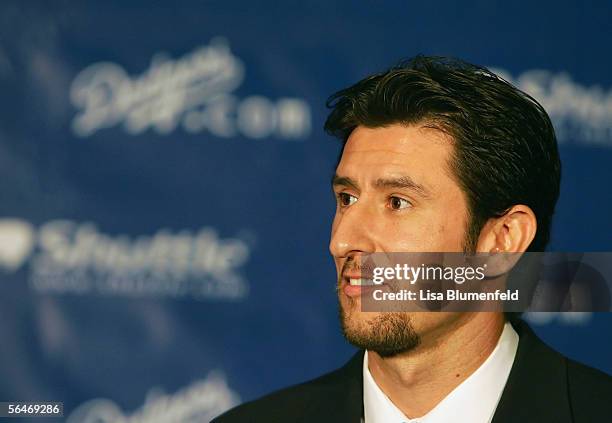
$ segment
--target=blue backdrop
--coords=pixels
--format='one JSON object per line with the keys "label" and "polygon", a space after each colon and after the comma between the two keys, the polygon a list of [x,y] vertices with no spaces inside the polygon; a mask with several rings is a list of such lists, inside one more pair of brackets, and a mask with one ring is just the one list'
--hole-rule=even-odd
{"label": "blue backdrop", "polygon": [[[563,163],[562,192],[554,224],[551,248],[562,251],[611,251],[612,70],[609,2],[514,1],[428,2],[284,1],[226,1],[184,2],[35,2],[4,1],[0,14],[0,400],[63,400],[67,421],[116,421],[129,415],[136,421],[205,421],[233,405],[340,366],[354,351],[341,337],[336,319],[335,272],[327,247],[334,202],[329,183],[340,145],[322,132],[327,95],[365,76],[418,53],[456,56],[491,67],[542,102],[557,127]],[[569,356],[612,373],[612,317],[608,314],[538,314],[527,317],[543,339]]]}

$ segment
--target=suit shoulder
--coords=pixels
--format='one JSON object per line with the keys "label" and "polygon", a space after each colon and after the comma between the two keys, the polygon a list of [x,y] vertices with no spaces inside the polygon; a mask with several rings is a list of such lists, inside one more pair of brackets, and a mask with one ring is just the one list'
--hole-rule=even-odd
{"label": "suit shoulder", "polygon": [[612,376],[583,364],[568,359],[567,369],[568,387],[572,411],[577,421],[599,421],[612,417]]}
{"label": "suit shoulder", "polygon": [[346,374],[345,368],[340,368],[306,382],[285,388],[266,395],[260,398],[240,405],[226,412],[212,421],[214,423],[255,422],[262,422],[291,421],[297,416],[307,415],[307,410],[312,403],[319,401],[334,392]]}

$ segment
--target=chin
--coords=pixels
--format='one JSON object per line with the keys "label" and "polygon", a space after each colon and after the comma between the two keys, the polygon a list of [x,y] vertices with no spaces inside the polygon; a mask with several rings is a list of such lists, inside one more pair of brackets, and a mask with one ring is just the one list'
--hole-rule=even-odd
{"label": "chin", "polygon": [[339,314],[342,332],[346,340],[357,348],[376,352],[382,357],[390,357],[407,352],[417,347],[421,342],[421,338],[413,328],[411,316],[407,313],[390,313],[361,312],[359,308],[352,304],[346,310],[346,305],[340,301]]}

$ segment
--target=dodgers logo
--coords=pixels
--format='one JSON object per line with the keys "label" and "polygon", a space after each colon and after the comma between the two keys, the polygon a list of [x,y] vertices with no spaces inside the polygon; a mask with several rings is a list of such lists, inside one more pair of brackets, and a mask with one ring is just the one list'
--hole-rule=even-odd
{"label": "dodgers logo", "polygon": [[80,72],[73,81],[70,91],[71,101],[79,110],[72,123],[73,133],[80,137],[87,137],[105,128],[110,128],[121,124],[128,134],[139,134],[149,129],[161,135],[169,134],[180,126],[188,133],[207,132],[218,137],[242,136],[255,139],[273,136],[280,139],[293,140],[303,139],[310,133],[311,117],[309,104],[301,98],[284,97],[273,99],[255,95],[240,99],[232,93],[244,80],[245,64],[231,52],[227,39],[215,38],[209,45],[201,47],[176,60],[162,53],[154,55],[149,68],[139,75],[129,75],[120,64],[109,62],[95,63]]}
{"label": "dodgers logo", "polygon": [[131,412],[124,411],[112,400],[100,398],[91,400],[81,405],[68,416],[67,423],[122,423],[126,422],[139,423],[145,423],[162,422],[166,423],[181,422],[205,423],[241,402],[238,394],[229,388],[223,374],[219,372],[211,372],[205,379],[196,382],[174,394],[166,394],[157,389],[152,389],[147,395],[144,405],[140,408]]}

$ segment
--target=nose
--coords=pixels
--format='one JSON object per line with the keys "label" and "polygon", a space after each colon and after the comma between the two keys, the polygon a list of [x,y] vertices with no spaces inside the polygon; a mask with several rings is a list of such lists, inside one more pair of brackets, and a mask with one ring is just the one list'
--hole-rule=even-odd
{"label": "nose", "polygon": [[330,243],[330,251],[332,255],[337,258],[343,258],[366,253],[375,253],[376,245],[373,225],[374,217],[365,205],[356,203],[342,212],[337,212],[334,218]]}

